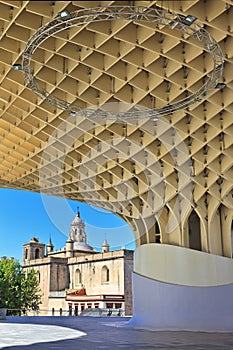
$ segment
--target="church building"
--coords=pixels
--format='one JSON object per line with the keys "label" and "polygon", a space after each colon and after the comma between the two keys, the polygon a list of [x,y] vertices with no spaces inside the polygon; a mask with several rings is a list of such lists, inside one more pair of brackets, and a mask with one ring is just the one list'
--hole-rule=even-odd
{"label": "church building", "polygon": [[85,224],[80,216],[80,212],[78,210],[70,226],[70,231],[66,245],[63,249],[55,251],[51,239],[47,245],[40,242],[38,238],[33,237],[30,242],[24,244],[23,268],[26,270],[33,268],[36,272],[42,295],[42,302],[39,312],[40,315],[79,315],[83,310],[92,308],[109,309],[119,309],[118,315],[132,315],[132,283],[133,261],[133,251],[125,249],[110,251],[110,247],[105,238],[103,243],[101,252],[95,251],[87,242],[87,236],[85,230]]}

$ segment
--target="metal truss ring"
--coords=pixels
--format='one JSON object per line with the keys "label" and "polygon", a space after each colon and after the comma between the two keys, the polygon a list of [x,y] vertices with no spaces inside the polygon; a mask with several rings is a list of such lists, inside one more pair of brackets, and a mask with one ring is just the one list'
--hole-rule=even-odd
{"label": "metal truss ring", "polygon": [[[149,8],[141,6],[130,6],[118,5],[120,6],[97,7],[79,10],[71,13],[70,18],[65,20],[58,16],[37,30],[29,40],[23,53],[22,64],[22,68],[26,85],[35,93],[50,104],[68,112],[72,111],[85,117],[93,117],[98,111],[98,117],[102,113],[104,119],[131,119],[146,118],[155,119],[162,115],[169,115],[176,111],[185,109],[196,102],[202,100],[206,95],[209,90],[214,89],[217,84],[221,79],[223,70],[223,62],[222,53],[220,47],[213,37],[209,33],[209,32],[195,23],[191,25],[184,24],[184,16],[175,13],[158,7],[153,7]],[[160,108],[150,109],[141,111],[136,108],[128,111],[121,112],[101,111],[98,107],[95,111],[90,109],[83,109],[79,106],[75,104],[71,104],[52,95],[38,84],[31,68],[31,58],[38,47],[47,39],[53,35],[63,30],[73,27],[99,21],[111,21],[114,20],[123,20],[152,23],[156,26],[165,26],[173,30],[181,31],[186,40],[192,38],[201,43],[206,51],[209,53],[213,61],[213,69],[210,74],[208,79],[203,86],[191,95],[172,104],[168,104]]]}

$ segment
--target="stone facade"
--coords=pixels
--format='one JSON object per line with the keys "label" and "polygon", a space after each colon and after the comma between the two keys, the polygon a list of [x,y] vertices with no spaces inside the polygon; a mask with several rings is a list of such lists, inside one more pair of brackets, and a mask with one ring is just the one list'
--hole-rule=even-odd
{"label": "stone facade", "polygon": [[71,225],[71,230],[66,245],[63,249],[54,252],[51,240],[48,245],[39,242],[38,238],[34,238],[28,243],[24,244],[24,252],[23,265],[24,269],[29,269],[34,268],[37,274],[42,294],[42,303],[40,307],[40,315],[55,315],[78,314],[83,310],[87,308],[121,309],[121,314],[132,315],[132,283],[133,261],[133,251],[123,249],[110,252],[108,242],[105,239],[102,248],[102,252],[96,252],[87,242],[84,223],[81,219],[78,211]]}

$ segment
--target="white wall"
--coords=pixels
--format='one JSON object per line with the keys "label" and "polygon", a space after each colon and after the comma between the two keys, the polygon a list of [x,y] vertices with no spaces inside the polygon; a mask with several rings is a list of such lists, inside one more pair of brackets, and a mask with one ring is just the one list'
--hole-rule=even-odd
{"label": "white wall", "polygon": [[195,250],[177,246],[162,244],[147,244],[141,246],[136,249],[135,253],[134,272],[147,277],[164,282],[190,286],[213,286],[233,283],[233,260],[229,258],[211,254]]}
{"label": "white wall", "polygon": [[135,254],[135,270],[133,278],[134,315],[130,322],[130,324],[136,327],[145,328],[156,330],[181,330],[198,331],[233,332],[233,263],[232,259],[217,256],[180,247],[164,245],[149,244],[138,247]]}

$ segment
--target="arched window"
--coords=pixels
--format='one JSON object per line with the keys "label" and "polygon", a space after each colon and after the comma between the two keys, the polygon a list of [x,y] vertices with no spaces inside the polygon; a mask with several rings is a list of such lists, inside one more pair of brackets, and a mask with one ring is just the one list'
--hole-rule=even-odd
{"label": "arched window", "polygon": [[156,219],[155,226],[155,243],[161,243],[161,237],[159,225]]}
{"label": "arched window", "polygon": [[35,251],[35,259],[41,258],[40,257],[40,253],[39,248],[36,248]]}
{"label": "arched window", "polygon": [[188,221],[189,239],[189,246],[191,249],[202,250],[201,243],[201,235],[200,224],[200,220],[196,212],[193,210],[190,215]]}
{"label": "arched window", "polygon": [[102,283],[102,284],[108,282],[109,282],[110,278],[109,271],[108,267],[106,265],[102,267],[101,279]]}
{"label": "arched window", "polygon": [[78,285],[82,283],[82,275],[80,269],[76,269],[75,274],[75,285]]}

